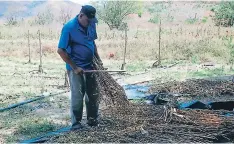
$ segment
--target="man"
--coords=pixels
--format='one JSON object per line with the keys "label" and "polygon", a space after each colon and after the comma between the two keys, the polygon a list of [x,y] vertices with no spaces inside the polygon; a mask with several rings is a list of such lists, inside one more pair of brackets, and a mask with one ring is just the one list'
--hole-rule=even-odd
{"label": "man", "polygon": [[68,72],[69,79],[71,91],[71,114],[72,130],[74,130],[82,128],[81,122],[82,118],[83,110],[83,97],[87,94],[85,98],[86,107],[87,115],[87,124],[90,126],[98,126],[97,116],[98,118],[98,101],[97,103],[98,95],[98,91],[96,81],[94,77],[91,73],[85,73],[86,70],[93,70],[92,63],[93,58],[95,55],[100,62],[101,62],[99,55],[98,55],[96,46],[94,40],[97,39],[96,26],[97,20],[95,16],[96,12],[95,8],[89,5],[84,5],[86,6],[82,6],[80,13],[76,17],[65,24],[62,30],[58,46],[58,53],[62,59],[66,62],[66,68]]}

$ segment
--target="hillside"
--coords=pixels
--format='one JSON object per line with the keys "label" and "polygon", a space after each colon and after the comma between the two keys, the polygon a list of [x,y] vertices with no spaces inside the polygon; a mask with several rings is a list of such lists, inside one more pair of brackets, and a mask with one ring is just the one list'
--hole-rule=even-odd
{"label": "hillside", "polygon": [[72,15],[73,15],[79,12],[81,7],[80,5],[75,3],[68,0],[56,1],[46,0],[48,1],[0,1],[0,19],[3,19],[10,15],[14,15],[22,18],[34,16],[41,12],[46,12],[44,11],[50,10],[55,16],[60,12],[61,8],[69,9],[72,13]]}
{"label": "hillside", "polygon": [[[162,15],[164,18],[167,17],[169,18],[168,22],[171,23],[173,20],[173,23],[183,23],[188,19],[195,18],[202,19],[205,17],[209,17],[211,7],[216,3],[212,2],[200,2],[192,1],[188,2],[184,1],[176,1],[172,2],[170,6],[166,10],[160,7],[154,7],[151,2],[144,2],[144,8],[143,16],[140,18],[137,17],[137,15],[130,15],[128,21],[129,24],[133,23],[133,25],[142,25],[142,27],[149,27],[153,24],[148,21],[153,18],[152,14],[150,13],[149,12],[149,8],[157,9],[163,9]],[[68,0],[55,1],[51,0],[41,1],[35,1],[29,0],[31,1],[0,1],[0,21],[3,21],[10,16],[12,17],[13,16],[19,18],[17,19],[24,18],[29,18],[35,16],[39,13],[48,13],[48,11],[53,14],[54,17],[58,17],[60,14],[61,9],[62,9],[70,13],[72,17],[76,15],[80,11],[81,5],[78,4]],[[165,21],[164,24],[166,24]]]}

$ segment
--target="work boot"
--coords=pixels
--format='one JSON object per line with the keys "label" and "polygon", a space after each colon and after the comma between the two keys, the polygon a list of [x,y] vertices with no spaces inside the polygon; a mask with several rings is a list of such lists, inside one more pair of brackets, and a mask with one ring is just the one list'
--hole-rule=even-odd
{"label": "work boot", "polygon": [[81,123],[82,122],[78,122],[77,124],[72,126],[71,129],[71,131],[74,131],[82,129],[83,127]]}
{"label": "work boot", "polygon": [[90,126],[98,126],[98,120],[93,118],[88,118],[87,124]]}

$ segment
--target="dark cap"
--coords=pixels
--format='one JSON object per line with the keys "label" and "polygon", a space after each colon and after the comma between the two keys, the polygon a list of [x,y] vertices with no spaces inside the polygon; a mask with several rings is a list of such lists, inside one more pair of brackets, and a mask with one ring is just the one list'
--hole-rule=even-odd
{"label": "dark cap", "polygon": [[83,13],[90,19],[96,18],[95,17],[96,13],[96,9],[92,6],[88,5],[84,5],[83,7],[82,5],[81,12]]}

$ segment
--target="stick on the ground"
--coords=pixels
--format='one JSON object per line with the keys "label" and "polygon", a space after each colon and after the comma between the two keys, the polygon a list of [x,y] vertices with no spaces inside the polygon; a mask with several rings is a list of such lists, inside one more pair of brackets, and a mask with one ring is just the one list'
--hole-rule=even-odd
{"label": "stick on the ground", "polygon": [[91,73],[102,72],[127,72],[124,70],[87,70],[83,72],[87,73]]}

